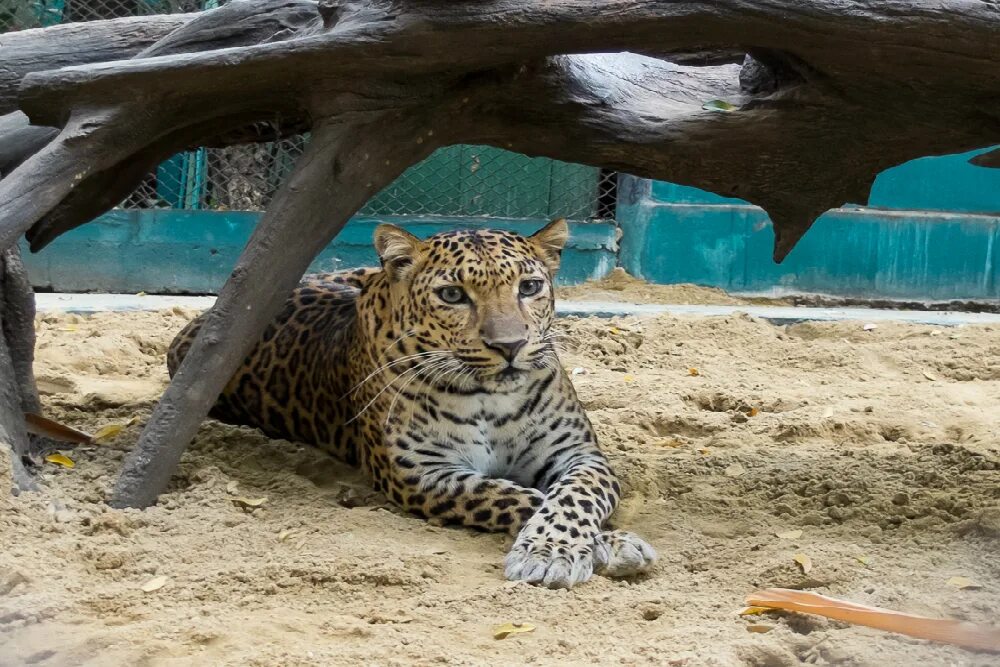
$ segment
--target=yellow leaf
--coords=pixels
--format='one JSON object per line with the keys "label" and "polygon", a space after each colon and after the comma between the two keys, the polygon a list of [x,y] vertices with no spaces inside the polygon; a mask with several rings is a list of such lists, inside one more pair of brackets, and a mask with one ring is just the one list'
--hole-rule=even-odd
{"label": "yellow leaf", "polygon": [[232,499],[233,503],[246,509],[252,509],[260,507],[267,501],[267,497],[255,498],[238,497]]}
{"label": "yellow leaf", "polygon": [[70,326],[63,327],[58,329],[59,331],[72,332],[73,332],[77,331],[77,327],[72,325],[68,325]]}
{"label": "yellow leaf", "polygon": [[948,579],[947,583],[951,586],[955,587],[961,590],[973,590],[983,588],[980,584],[969,578],[961,576],[956,576]]}
{"label": "yellow leaf", "polygon": [[723,100],[713,99],[702,104],[702,109],[709,111],[720,112],[731,112],[737,110],[737,106],[729,102]]}
{"label": "yellow leaf", "polygon": [[688,374],[693,377],[695,376],[699,376],[700,374],[699,370],[694,367],[692,367],[688,369]]}
{"label": "yellow leaf", "polygon": [[792,530],[790,531],[778,532],[774,534],[779,538],[784,539],[792,539],[792,540],[800,538],[804,532],[801,530]]}
{"label": "yellow leaf", "polygon": [[535,630],[535,625],[528,623],[504,623],[493,628],[493,634],[495,639],[504,639],[511,635],[531,632]]}
{"label": "yellow leaf", "polygon": [[160,575],[151,579],[142,584],[140,588],[144,592],[149,593],[158,590],[167,584],[169,580],[167,576]]}
{"label": "yellow leaf", "polygon": [[627,383],[632,382],[635,380],[634,376],[630,375],[626,375],[623,377],[623,381]]}
{"label": "yellow leaf", "polygon": [[97,444],[105,444],[116,436],[125,429],[125,424],[109,424],[98,430],[94,435],[92,439],[92,443]]}
{"label": "yellow leaf", "polygon": [[140,291],[136,293],[136,296],[143,297],[147,295],[147,293],[143,291]]}
{"label": "yellow leaf", "polygon": [[740,616],[744,616],[759,615],[773,610],[773,608],[760,606],[748,606],[739,611],[738,613]]}
{"label": "yellow leaf", "polygon": [[868,567],[870,566],[870,559],[866,556],[855,556],[854,558],[860,563],[865,566]]}
{"label": "yellow leaf", "polygon": [[280,532],[277,537],[279,542],[283,542],[287,540],[290,536],[294,535],[292,531],[287,529]]}
{"label": "yellow leaf", "polygon": [[621,332],[618,328],[614,327],[609,327],[609,332],[613,335],[619,335]]}
{"label": "yellow leaf", "polygon": [[750,624],[746,626],[747,631],[753,633],[766,633],[771,631],[774,627],[774,626],[763,624]]}
{"label": "yellow leaf", "polygon": [[812,560],[808,555],[799,553],[801,554],[796,554],[793,558],[796,563],[798,563],[804,574],[808,574],[811,570],[813,566]]}
{"label": "yellow leaf", "polygon": [[75,462],[65,455],[56,453],[45,456],[45,461],[63,466],[67,468],[75,468]]}
{"label": "yellow leaf", "polygon": [[749,411],[748,416],[751,417],[755,417],[759,414],[760,410],[756,407],[752,407]]}
{"label": "yellow leaf", "polygon": [[710,454],[710,450],[706,448],[700,448],[697,450],[700,454],[704,455],[708,455]]}

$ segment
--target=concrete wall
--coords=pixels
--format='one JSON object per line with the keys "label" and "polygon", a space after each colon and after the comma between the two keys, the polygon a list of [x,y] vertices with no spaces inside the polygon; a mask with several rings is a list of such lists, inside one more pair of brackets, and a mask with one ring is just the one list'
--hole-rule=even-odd
{"label": "concrete wall", "polygon": [[[35,289],[68,292],[216,293],[223,285],[261,214],[252,212],[187,211],[181,210],[116,210],[68,233],[37,254],[23,253]],[[375,226],[384,221],[400,224],[421,237],[457,227],[499,227],[530,235],[548,221],[474,218],[412,217],[401,218],[358,218],[351,220],[338,237],[312,264],[310,271],[328,271],[379,264],[371,243]],[[566,250],[558,282],[571,285],[607,274],[616,264],[616,226],[610,223],[572,223],[571,240]]]}
{"label": "concrete wall", "polygon": [[824,214],[780,266],[772,262],[773,229],[764,211],[745,202],[678,185],[628,178],[620,184],[618,220],[623,232],[619,261],[630,273],[660,283],[687,282],[718,287],[735,292],[808,292],[857,297],[938,300],[1000,298],[997,282],[1000,258],[995,251],[1000,233],[1000,170],[980,168],[967,163],[972,154],[920,159],[880,174],[874,186],[869,207],[845,207]]}
{"label": "concrete wall", "polygon": [[[752,293],[806,292],[866,298],[939,300],[1000,298],[998,242],[1000,234],[1000,171],[968,165],[969,155],[918,159],[881,174],[874,186],[870,207],[847,207],[824,214],[781,266],[771,260],[773,234],[770,222],[760,208],[689,187],[621,176],[617,222],[573,223],[571,242],[565,254],[560,282],[567,285],[602,276],[617,264],[637,276],[659,283],[687,282]],[[249,212],[163,210],[116,210],[61,237],[39,254],[25,257],[35,287],[55,291],[178,293],[214,293],[221,287],[261,214]],[[314,263],[311,270],[334,270],[376,264],[371,244],[373,228],[381,221],[397,222],[421,237],[456,227],[499,227],[529,234],[548,221],[509,218],[408,216],[378,218],[354,218]]]}

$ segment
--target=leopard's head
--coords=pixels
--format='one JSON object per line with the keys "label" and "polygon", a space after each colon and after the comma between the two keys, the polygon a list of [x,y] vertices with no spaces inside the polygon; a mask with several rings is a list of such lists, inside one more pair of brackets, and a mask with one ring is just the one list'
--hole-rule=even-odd
{"label": "leopard's head", "polygon": [[[374,239],[389,285],[393,329],[401,334],[400,349],[435,361],[440,377],[448,382],[472,383],[485,387],[519,384],[535,373],[556,367],[557,362],[550,328],[554,317],[554,279],[568,235],[568,223],[559,218],[529,237],[506,231],[488,230],[464,230],[439,233],[423,241],[396,226],[385,224],[376,229]],[[427,360],[425,369],[436,368]]]}

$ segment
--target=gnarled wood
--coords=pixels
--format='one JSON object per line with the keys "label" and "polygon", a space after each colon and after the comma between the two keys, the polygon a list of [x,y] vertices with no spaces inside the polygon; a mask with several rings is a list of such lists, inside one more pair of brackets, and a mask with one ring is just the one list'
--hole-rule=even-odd
{"label": "gnarled wood", "polygon": [[[264,42],[232,49],[233,35],[219,35],[223,11],[254,14],[239,0],[191,21],[171,36],[133,60],[31,73],[24,78],[21,105],[35,123],[63,125],[73,109],[131,103],[138,95],[154,110],[162,100],[202,100],[204,110],[189,124],[209,128],[206,116],[223,119],[207,100],[239,100],[262,123],[275,118],[295,128],[344,111],[344,100],[378,94],[382,85],[415,76],[451,77],[456,86],[490,70],[561,54],[620,50],[677,55],[688,62],[693,51],[731,55],[735,45],[756,55],[744,67],[741,94],[742,112],[725,121],[693,104],[682,126],[698,152],[675,150],[668,160],[651,158],[615,162],[618,168],[738,195],[769,210],[777,231],[776,258],[783,258],[816,216],[834,204],[863,203],[872,178],[884,167],[917,155],[958,151],[1000,141],[1000,122],[995,101],[1000,91],[1000,53],[995,38],[1000,12],[994,3],[954,0],[933,6],[888,4],[874,1],[757,4],[738,1],[680,3],[622,0],[588,4],[569,0],[541,2],[344,2],[325,19],[308,20],[309,3],[281,5],[294,19]],[[645,132],[614,128],[606,120],[617,111],[627,119],[637,106],[657,102],[656,90],[644,95],[633,85],[633,96],[604,101],[621,107],[605,113],[595,149],[613,140],[626,145]],[[505,91],[498,100],[534,111],[527,124],[556,124],[537,98],[520,99]],[[6,215],[0,191],[1,242],[27,230],[38,218]],[[704,91],[721,70],[716,66],[686,70],[673,88],[689,83]],[[544,155],[573,160],[586,150],[579,137],[562,145],[550,140]],[[64,213],[36,235],[36,248],[79,221]],[[582,69],[572,76],[575,90],[601,97],[608,72],[588,82]],[[605,68],[633,75],[634,56],[619,54]],[[484,133],[503,136],[494,143],[515,143],[514,131],[499,127]],[[163,117],[159,120],[181,149],[181,133]],[[662,111],[652,107],[640,120],[654,126]],[[830,173],[838,176],[829,189],[814,185]],[[204,132],[201,143],[219,142],[217,133]],[[817,174],[803,189],[802,170]],[[677,119],[672,107],[664,107],[664,120]],[[788,135],[780,156],[768,157]],[[89,185],[92,198],[105,189]],[[240,45],[259,34],[237,38]],[[749,137],[733,140],[750,127]]]}
{"label": "gnarled wood", "polygon": [[22,78],[31,71],[56,70],[66,66],[123,60],[156,43],[192,19],[195,14],[178,14],[165,16],[124,18],[86,23],[71,23],[45,28],[26,30],[0,35],[0,114],[5,114],[18,109],[18,87]]}
{"label": "gnarled wood", "polygon": [[405,169],[428,154],[428,149],[407,139],[430,128],[423,117],[388,117],[366,124],[321,125],[314,129],[311,141],[292,174],[273,199],[174,378],[150,418],[135,449],[130,453],[115,487],[111,504],[120,507],[144,507],[152,504],[166,486],[184,450],[230,377],[320,250],[332,240],[354,212]]}
{"label": "gnarled wood", "polygon": [[39,401],[31,367],[34,343],[34,307],[33,292],[25,274],[18,249],[14,247],[0,253],[0,447],[10,450],[12,478],[15,492],[37,489],[37,485],[23,465],[23,459],[29,452],[29,442],[23,416],[25,411],[39,411]]}
{"label": "gnarled wood", "polygon": [[[405,168],[440,145],[477,142],[679,182],[748,200],[765,208],[775,225],[775,259],[782,260],[821,212],[844,203],[865,204],[874,175],[887,167],[920,155],[954,152],[1000,144],[1000,6],[985,0],[946,0],[931,4],[871,0],[659,2],[652,0],[481,0],[345,0],[315,4],[307,0],[234,0],[221,8],[178,20],[174,30],[151,44],[150,35],[164,26],[162,17],[135,20],[136,38],[110,47],[132,59],[101,62],[81,57],[74,66],[34,71],[24,62],[0,78],[0,103],[19,85],[18,107],[37,127],[0,123],[22,133],[16,168],[0,184],[0,249],[27,232],[34,250],[118,202],[161,158],[187,147],[267,139],[313,127],[315,138],[295,174],[272,203],[190,353],[142,436],[116,489],[116,505],[144,505],[153,502],[219,390],[313,256],[367,198]],[[43,141],[37,126],[58,127],[60,133],[26,160],[24,146]],[[976,165],[997,166],[995,151],[975,158]],[[705,106],[722,99],[735,107],[726,113]],[[114,22],[96,23],[95,36]]]}

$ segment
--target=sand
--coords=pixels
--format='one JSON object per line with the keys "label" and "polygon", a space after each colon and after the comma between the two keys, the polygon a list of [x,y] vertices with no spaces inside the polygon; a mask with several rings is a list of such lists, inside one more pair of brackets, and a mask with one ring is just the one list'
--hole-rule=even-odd
{"label": "sand", "polygon": [[[179,312],[42,317],[39,321],[38,375],[48,415],[85,429],[140,419],[108,444],[63,450],[77,463],[71,470],[47,463],[42,472],[46,493],[0,498],[0,665],[691,665],[997,665],[1000,658],[800,615],[737,616],[745,595],[762,586],[797,587],[910,612],[996,623],[1000,613],[1000,333],[992,328],[885,325],[866,331],[860,322],[775,326],[749,317],[563,320],[572,347],[563,356],[627,494],[614,522],[646,536],[662,557],[650,574],[632,581],[597,578],[569,592],[504,581],[500,567],[508,538],[428,525],[389,506],[356,473],[306,446],[270,440],[249,429],[206,421],[162,502],[147,511],[115,511],[102,504],[119,466],[166,381],[163,357],[168,341],[193,313]],[[504,622],[531,622],[534,632],[494,640],[491,627]],[[808,554],[814,566],[806,575],[792,558]],[[233,500],[266,498],[256,510]],[[976,587],[958,588],[951,578],[967,577]],[[749,632],[751,622],[769,631]]]}
{"label": "sand", "polygon": [[577,301],[594,301],[639,304],[710,305],[771,305],[776,306],[793,305],[792,299],[785,297],[753,296],[736,296],[718,288],[696,285],[688,283],[662,284],[651,283],[631,275],[620,267],[616,267],[604,278],[590,281],[577,285],[557,288],[558,299]]}

